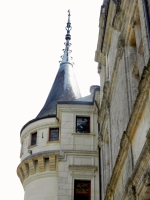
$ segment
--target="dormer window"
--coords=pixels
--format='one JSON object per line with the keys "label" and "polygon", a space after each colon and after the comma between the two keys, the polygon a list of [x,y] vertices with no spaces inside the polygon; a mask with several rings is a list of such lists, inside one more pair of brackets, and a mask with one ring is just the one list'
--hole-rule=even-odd
{"label": "dormer window", "polygon": [[50,128],[49,131],[49,141],[58,141],[59,139],[59,128]]}
{"label": "dormer window", "polygon": [[31,146],[36,144],[37,142],[37,132],[33,133],[31,135]]}
{"label": "dormer window", "polygon": [[83,133],[90,133],[90,117],[78,116],[76,118],[76,132]]}

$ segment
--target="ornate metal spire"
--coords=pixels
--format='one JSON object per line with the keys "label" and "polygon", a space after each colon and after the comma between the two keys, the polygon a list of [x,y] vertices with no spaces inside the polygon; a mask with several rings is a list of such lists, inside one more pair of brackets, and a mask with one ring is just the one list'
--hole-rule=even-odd
{"label": "ornate metal spire", "polygon": [[72,51],[69,49],[71,45],[70,41],[71,39],[71,37],[70,32],[72,28],[71,25],[70,19],[71,13],[70,15],[70,10],[68,10],[68,20],[66,28],[67,32],[67,33],[65,37],[66,41],[64,44],[65,44],[65,49],[63,49],[64,53],[64,54],[65,55],[61,56],[62,60],[61,62],[60,60],[61,64],[68,62],[72,64],[72,65],[75,63],[71,62],[72,58],[70,55]]}

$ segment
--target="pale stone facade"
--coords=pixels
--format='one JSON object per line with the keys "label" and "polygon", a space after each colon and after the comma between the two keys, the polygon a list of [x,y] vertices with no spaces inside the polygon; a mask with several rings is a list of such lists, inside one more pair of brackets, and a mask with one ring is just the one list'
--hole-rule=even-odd
{"label": "pale stone facade", "polygon": [[[98,116],[98,110],[94,100],[99,104],[99,91],[95,91],[95,93],[91,94],[94,99],[91,103],[82,101],[82,103],[77,101],[72,104],[57,104],[57,110],[56,117],[42,119],[31,123],[22,130],[21,135],[21,162],[17,170],[18,175],[23,185],[25,192],[25,196],[24,200],[33,200],[37,199],[52,200],[74,200],[74,180],[86,180],[91,181],[91,200],[99,200],[99,192],[98,151],[97,147],[98,135],[98,126],[97,122]],[[90,117],[90,133],[82,133],[76,132],[76,116],[83,116]],[[59,141],[49,141],[49,128],[59,128]],[[37,131],[37,143],[31,146],[31,134]]]}
{"label": "pale stone facade", "polygon": [[130,199],[135,200],[150,200],[150,0],[104,0],[101,9],[100,19],[99,28],[100,26],[97,48],[95,56],[95,59],[98,64],[98,72],[100,75],[101,82],[100,101],[100,107],[99,122],[101,126],[99,134],[99,141],[101,168],[101,190],[101,200],[105,199],[114,200],[126,200]]}

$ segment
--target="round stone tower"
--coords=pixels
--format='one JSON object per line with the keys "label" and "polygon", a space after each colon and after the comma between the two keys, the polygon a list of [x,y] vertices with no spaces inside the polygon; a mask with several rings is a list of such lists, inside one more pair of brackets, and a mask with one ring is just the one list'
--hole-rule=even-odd
{"label": "round stone tower", "polygon": [[77,99],[81,97],[79,88],[73,70],[73,64],[71,60],[70,53],[71,53],[70,46],[71,35],[70,34],[71,27],[70,16],[70,11],[68,11],[68,20],[66,28],[67,32],[65,39],[66,39],[64,53],[58,72],[45,104],[35,119],[32,120],[25,124],[21,130],[20,134],[21,140],[21,150],[20,154],[21,162],[17,169],[17,173],[21,181],[25,191],[25,195],[24,200],[32,200],[39,199],[48,200],[46,199],[56,200],[58,193],[58,165],[56,159],[61,156],[60,141],[60,122],[56,116],[56,106],[58,101],[72,101]]}
{"label": "round stone tower", "polygon": [[73,70],[73,65],[70,54],[71,54],[70,45],[71,36],[70,34],[71,28],[70,15],[70,11],[68,11],[68,20],[66,28],[67,32],[65,39],[66,39],[64,52],[60,66],[53,84],[44,106],[39,113],[37,117],[25,124],[21,130],[20,134],[21,138],[21,150],[20,155],[21,161],[17,169],[17,173],[21,181],[25,191],[25,195],[24,200],[77,200],[81,199],[92,200],[99,200],[99,185],[98,162],[97,140],[98,138],[98,127],[97,123],[98,111],[97,107],[99,103],[99,87],[93,86],[91,90],[91,94],[82,98],[80,92]]}

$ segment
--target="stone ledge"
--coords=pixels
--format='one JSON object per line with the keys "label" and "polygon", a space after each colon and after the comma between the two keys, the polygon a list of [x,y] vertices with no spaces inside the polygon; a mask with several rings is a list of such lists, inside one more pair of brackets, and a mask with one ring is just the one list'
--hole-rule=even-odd
{"label": "stone ledge", "polygon": [[47,140],[46,145],[52,144],[56,144],[54,143],[59,144],[60,144],[60,140],[56,141],[48,141]]}
{"label": "stone ledge", "polygon": [[98,169],[97,166],[89,165],[69,165],[68,169],[69,168],[71,170],[79,170],[92,171],[96,171]]}
{"label": "stone ledge", "polygon": [[71,133],[71,135],[80,136],[95,136],[95,133]]}
{"label": "stone ledge", "polygon": [[27,148],[29,149],[33,148],[39,145],[36,144],[34,145],[32,145]]}

